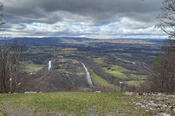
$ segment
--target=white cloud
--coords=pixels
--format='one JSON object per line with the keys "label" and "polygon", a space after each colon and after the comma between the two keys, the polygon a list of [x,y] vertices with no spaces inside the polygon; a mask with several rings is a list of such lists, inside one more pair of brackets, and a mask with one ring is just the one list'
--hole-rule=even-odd
{"label": "white cloud", "polygon": [[9,36],[9,35],[12,36],[34,36],[38,37],[43,36],[47,37],[48,36],[71,36],[84,37],[101,38],[105,39],[103,38],[163,38],[167,36],[161,32],[163,31],[151,25],[149,26],[145,26],[144,23],[140,22],[137,22],[130,19],[123,19],[126,21],[120,20],[110,24],[100,26],[96,26],[83,24],[79,24],[73,23],[71,24],[66,21],[58,22],[54,24],[37,23],[25,24],[12,24],[11,27],[7,28],[7,29],[5,33]]}

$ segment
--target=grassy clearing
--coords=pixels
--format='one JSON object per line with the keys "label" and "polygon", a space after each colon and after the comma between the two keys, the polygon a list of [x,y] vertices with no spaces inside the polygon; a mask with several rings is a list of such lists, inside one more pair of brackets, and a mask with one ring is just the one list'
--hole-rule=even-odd
{"label": "grassy clearing", "polygon": [[[92,114],[96,114],[94,115],[100,116],[103,114],[109,114],[109,112],[111,112],[117,115],[119,114],[116,112],[120,112],[120,116],[122,114],[126,115],[143,116],[147,116],[147,115],[151,116],[151,112],[146,112],[145,110],[130,104],[131,101],[137,99],[133,96],[129,96],[115,93],[95,93],[67,92],[60,92],[56,93],[47,93],[27,94],[0,94],[0,104],[8,103],[13,109],[15,113],[15,111],[23,111],[23,109],[28,109],[26,108],[34,109],[32,110],[35,115],[39,114],[43,115],[49,112],[54,112],[66,114],[64,116],[68,114],[71,114],[75,116],[82,116]],[[5,111],[1,106],[0,108],[1,113],[2,111],[7,113],[10,109],[7,109],[11,107],[6,106]]]}
{"label": "grassy clearing", "polygon": [[133,74],[129,75],[129,78],[136,79],[147,79],[149,77],[146,75],[138,75]]}
{"label": "grassy clearing", "polygon": [[105,67],[103,68],[105,72],[106,72],[114,76],[115,77],[125,79],[138,79],[141,80],[146,79],[149,77],[146,75],[142,75],[128,74],[126,76],[125,72],[134,73],[134,71],[129,70],[123,67],[117,65],[113,65],[109,67]]}
{"label": "grassy clearing", "polygon": [[61,68],[63,69],[58,69],[58,72],[63,73],[67,73],[66,69]]}
{"label": "grassy clearing", "polygon": [[30,73],[34,73],[40,70],[45,66],[37,64],[36,64],[29,62],[25,61],[20,64],[23,66],[24,66],[24,71]]}
{"label": "grassy clearing", "polygon": [[99,64],[105,64],[105,63],[104,59],[100,58],[96,58],[92,59],[95,60],[93,61]]}
{"label": "grassy clearing", "polygon": [[143,80],[138,80],[140,81],[127,81],[126,83],[129,85],[137,86],[144,82]]}
{"label": "grassy clearing", "polygon": [[117,70],[121,72],[124,72],[129,71],[129,70],[123,67],[116,65],[114,65],[110,68],[116,70]]}
{"label": "grassy clearing", "polygon": [[129,53],[119,53],[119,55],[128,56],[130,57],[133,56]]}
{"label": "grassy clearing", "polygon": [[85,75],[85,73],[83,72],[77,72],[79,73],[75,73],[79,76]]}
{"label": "grassy clearing", "polygon": [[[117,66],[113,66],[108,68],[105,67],[103,68],[105,72],[106,72],[114,76],[114,77],[126,79],[128,78],[125,74],[118,70],[126,70],[125,69]],[[121,69],[119,69],[119,68],[120,68]]]}
{"label": "grassy clearing", "polygon": [[115,88],[117,87],[111,84],[101,77],[96,74],[95,72],[91,71],[92,76],[93,80],[94,83],[101,86],[105,86],[113,88]]}

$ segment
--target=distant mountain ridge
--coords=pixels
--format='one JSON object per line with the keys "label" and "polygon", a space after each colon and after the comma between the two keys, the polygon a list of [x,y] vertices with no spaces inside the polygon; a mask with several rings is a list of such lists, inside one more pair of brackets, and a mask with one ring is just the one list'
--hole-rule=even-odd
{"label": "distant mountain ridge", "polygon": [[0,40],[0,44],[2,44],[4,42],[10,43],[15,40],[19,42],[20,43],[28,45],[54,45],[64,42],[66,40],[67,42],[70,41],[69,45],[71,42],[71,41],[80,43],[81,42],[85,42],[83,41],[89,42],[87,41],[94,42],[98,42],[104,40],[106,40],[103,42],[107,42],[119,40],[128,41],[126,40],[131,41],[131,40],[134,41],[140,41],[151,42],[156,44],[161,45],[164,43],[165,39],[143,39],[135,38],[137,39],[130,38],[132,39],[125,38],[119,39],[121,38],[117,39],[93,39],[89,38],[77,37],[52,37],[36,38],[23,37],[25,38],[20,37],[22,38],[10,38],[2,39]]}

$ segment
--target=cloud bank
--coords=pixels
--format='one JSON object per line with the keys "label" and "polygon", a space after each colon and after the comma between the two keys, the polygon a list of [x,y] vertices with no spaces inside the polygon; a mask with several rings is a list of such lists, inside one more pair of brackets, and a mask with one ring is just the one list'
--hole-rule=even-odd
{"label": "cloud bank", "polygon": [[7,24],[5,25],[6,31],[3,35],[10,36],[15,36],[40,37],[44,37],[57,36],[55,37],[64,36],[84,37],[103,38],[139,38],[163,38],[166,36],[158,29],[153,26],[158,22],[158,15],[160,14],[160,10],[161,4],[163,0],[1,0],[4,5],[4,9],[3,13]]}

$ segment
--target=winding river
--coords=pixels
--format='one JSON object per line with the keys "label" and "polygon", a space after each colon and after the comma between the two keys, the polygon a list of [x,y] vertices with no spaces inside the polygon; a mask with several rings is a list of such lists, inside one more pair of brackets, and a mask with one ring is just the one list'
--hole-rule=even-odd
{"label": "winding river", "polygon": [[81,62],[81,63],[84,68],[86,72],[86,76],[88,83],[90,87],[93,87],[93,85],[91,77],[89,72],[87,68],[84,63]]}

